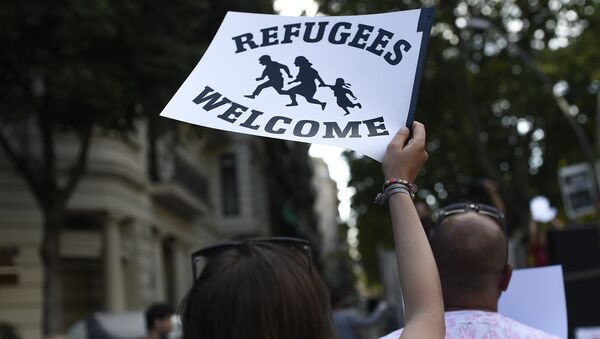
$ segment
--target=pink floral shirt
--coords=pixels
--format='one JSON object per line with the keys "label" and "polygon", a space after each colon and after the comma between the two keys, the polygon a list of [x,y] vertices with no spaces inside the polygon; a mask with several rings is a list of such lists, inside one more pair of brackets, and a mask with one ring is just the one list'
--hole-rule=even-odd
{"label": "pink floral shirt", "polygon": [[[464,310],[460,311],[450,311],[445,313],[446,331],[445,339],[558,339],[559,337],[551,335],[536,329],[529,327],[514,320],[494,312],[489,312],[473,310]],[[379,339],[397,339],[401,335],[402,328],[385,336]]]}

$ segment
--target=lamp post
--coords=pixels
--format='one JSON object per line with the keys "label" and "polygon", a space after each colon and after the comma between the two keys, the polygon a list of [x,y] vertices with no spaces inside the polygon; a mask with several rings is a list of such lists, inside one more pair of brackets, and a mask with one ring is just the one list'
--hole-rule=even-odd
{"label": "lamp post", "polygon": [[[508,39],[505,34],[498,29],[493,23],[486,19],[482,18],[471,18],[467,24],[468,27],[485,31],[490,31],[502,37],[507,41],[508,47],[514,50],[521,61],[536,72],[536,74],[541,81],[545,90],[550,94],[568,122],[573,131],[590,167],[591,174],[593,181],[596,198],[599,186],[595,163],[596,155],[592,146],[587,138],[583,129],[570,112],[570,105],[564,96],[555,94],[553,90],[553,85],[548,77],[538,66],[529,54],[525,52],[522,48]],[[600,205],[596,201],[595,206],[597,214],[596,217],[600,216]],[[599,137],[600,135],[600,124],[597,124],[597,131]],[[600,111],[600,93],[597,98]],[[598,149],[600,153],[600,137],[598,143]]]}

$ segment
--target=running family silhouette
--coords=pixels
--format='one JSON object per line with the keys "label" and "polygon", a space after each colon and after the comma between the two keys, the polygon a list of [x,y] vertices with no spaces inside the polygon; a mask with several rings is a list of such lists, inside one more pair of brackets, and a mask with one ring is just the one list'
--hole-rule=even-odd
{"label": "running family silhouette", "polygon": [[261,81],[266,78],[269,78],[266,82],[259,84],[251,95],[245,95],[246,98],[254,99],[265,89],[271,87],[280,95],[288,95],[292,101],[285,106],[298,106],[296,96],[299,95],[305,98],[308,103],[317,104],[321,106],[322,110],[326,107],[327,103],[315,99],[314,96],[317,90],[316,82],[318,82],[320,87],[328,87],[333,90],[334,95],[337,99],[337,105],[345,111],[346,115],[350,114],[349,108],[357,107],[362,108],[361,104],[357,102],[353,103],[348,97],[349,94],[355,101],[357,98],[349,88],[351,85],[341,78],[337,79],[334,85],[327,85],[305,56],[299,56],[295,58],[294,65],[298,67],[298,73],[295,79],[287,83],[291,84],[299,83],[298,84],[286,90],[283,89],[283,78],[282,71],[286,73],[289,78],[293,78],[287,66],[272,60],[269,55],[264,55],[259,58],[259,63],[265,67],[261,77],[255,79]]}

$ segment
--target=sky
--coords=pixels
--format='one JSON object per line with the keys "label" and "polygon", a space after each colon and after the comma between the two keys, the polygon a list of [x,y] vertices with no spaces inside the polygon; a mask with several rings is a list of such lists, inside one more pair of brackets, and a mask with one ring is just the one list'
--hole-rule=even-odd
{"label": "sky", "polygon": [[273,0],[274,8],[280,15],[293,16],[298,16],[303,14],[303,11],[306,11],[306,16],[313,16],[317,14],[318,10],[318,5],[315,1],[311,0]]}

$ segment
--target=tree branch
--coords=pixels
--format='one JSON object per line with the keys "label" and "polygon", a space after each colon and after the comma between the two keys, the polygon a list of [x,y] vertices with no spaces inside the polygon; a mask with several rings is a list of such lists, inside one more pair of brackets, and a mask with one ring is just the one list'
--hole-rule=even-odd
{"label": "tree branch", "polygon": [[0,129],[0,145],[12,163],[15,168],[21,175],[30,189],[39,204],[41,204],[43,199],[43,193],[41,188],[39,184],[39,178],[36,178],[33,171],[29,168],[25,159],[18,154],[11,144],[8,137]]}
{"label": "tree branch", "polygon": [[64,204],[69,198],[85,173],[87,166],[88,155],[92,136],[93,124],[89,123],[79,135],[81,144],[77,158],[74,164],[70,170],[69,176],[64,187],[60,188],[59,197]]}
{"label": "tree branch", "polygon": [[49,112],[37,114],[38,118],[37,121],[39,130],[41,134],[42,144],[42,164],[44,168],[42,174],[44,177],[44,184],[48,191],[54,191],[57,189],[56,162],[54,143],[54,138],[51,121],[50,120]]}

